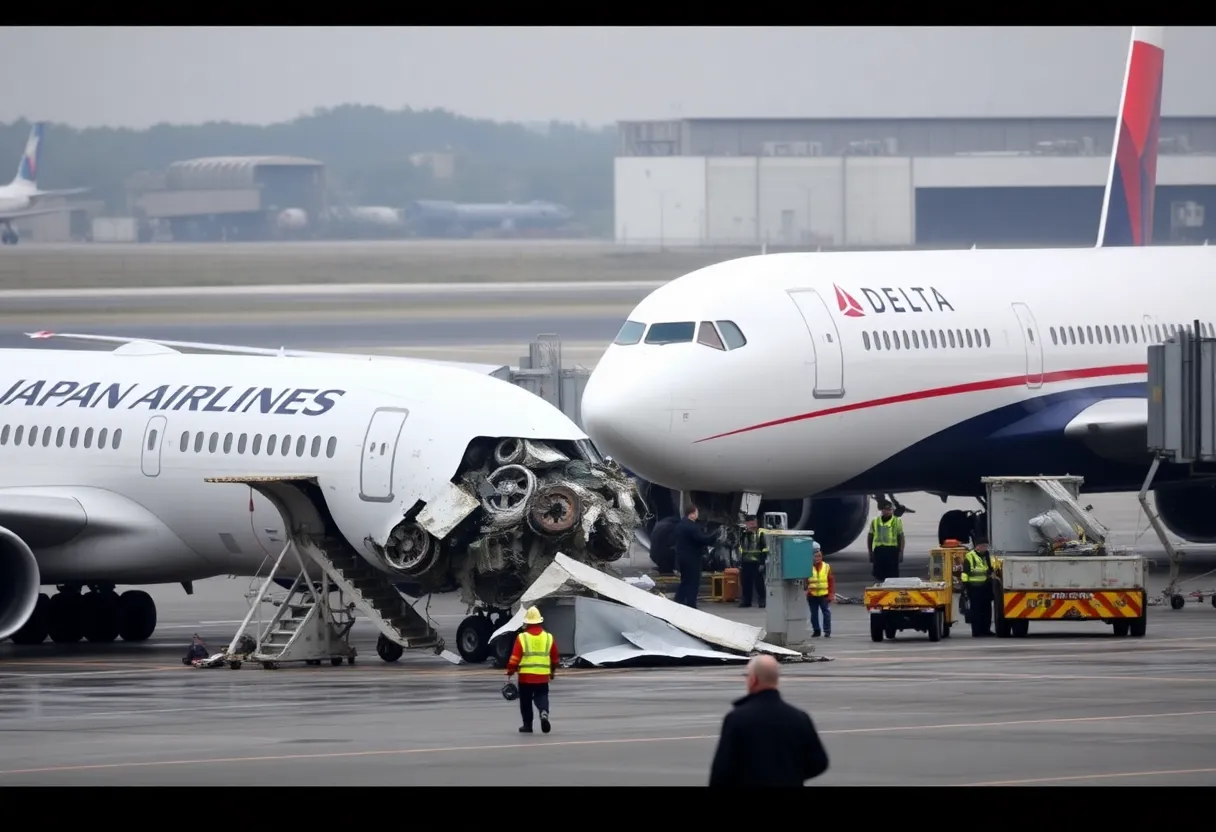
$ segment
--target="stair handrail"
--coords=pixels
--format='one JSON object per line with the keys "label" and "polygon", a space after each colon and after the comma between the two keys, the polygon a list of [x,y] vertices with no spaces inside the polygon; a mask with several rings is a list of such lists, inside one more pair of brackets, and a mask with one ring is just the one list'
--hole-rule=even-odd
{"label": "stair handrail", "polygon": [[269,588],[273,583],[273,578],[292,543],[289,541],[281,551],[267,577],[263,582],[261,587],[236,633],[226,652],[229,656],[233,654],[237,645],[250,623],[256,611],[260,610],[260,605]]}

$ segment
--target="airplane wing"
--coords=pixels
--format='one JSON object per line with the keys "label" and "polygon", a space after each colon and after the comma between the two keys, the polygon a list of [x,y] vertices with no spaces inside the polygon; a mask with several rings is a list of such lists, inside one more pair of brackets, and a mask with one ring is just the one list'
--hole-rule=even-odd
{"label": "airplane wing", "polygon": [[509,370],[506,366],[371,354],[279,349],[198,342],[163,340],[156,339],[41,331],[25,334],[30,338],[40,340],[54,338],[86,342],[123,344],[138,343],[151,343],[178,350],[239,355],[298,358],[339,358],[353,360],[410,361],[444,365],[509,380]]}
{"label": "airplane wing", "polygon": [[0,219],[8,220],[60,212],[70,210],[70,206],[61,206],[63,207],[45,208],[35,208],[13,211],[0,212]]}
{"label": "airplane wing", "polygon": [[1143,398],[1112,398],[1096,402],[1075,415],[1066,425],[1064,431],[1066,437],[1081,442],[1095,454],[1114,461],[1131,464],[1142,463],[1148,454],[1147,422],[1148,418],[1147,400]]}
{"label": "airplane wing", "polygon": [[2,489],[0,493],[0,525],[9,529],[34,549],[61,545],[78,536],[88,524],[88,517],[82,505],[68,489],[54,489],[48,494],[45,489],[33,493],[12,489]]}
{"label": "airplane wing", "polygon": [[46,190],[40,190],[31,195],[34,200],[49,197],[58,197],[76,195],[90,192],[92,188],[74,188],[70,189]]}
{"label": "airplane wing", "polygon": [[1082,438],[1100,436],[1122,436],[1126,437],[1136,434],[1143,434],[1147,429],[1148,410],[1146,398],[1113,398],[1099,401],[1077,414],[1065,427],[1065,435],[1076,438]]}

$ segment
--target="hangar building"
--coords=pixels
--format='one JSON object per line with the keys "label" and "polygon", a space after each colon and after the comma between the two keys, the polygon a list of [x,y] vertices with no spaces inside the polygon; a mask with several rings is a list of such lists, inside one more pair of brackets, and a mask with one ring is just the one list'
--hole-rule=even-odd
{"label": "hangar building", "polygon": [[325,209],[324,164],[316,160],[285,156],[251,156],[247,157],[210,157],[174,162],[166,169],[163,188],[144,192],[138,199],[137,210],[145,219],[168,223],[174,240],[259,240],[280,237],[285,230],[300,231],[313,224]]}
{"label": "hangar building", "polygon": [[[873,247],[1004,245],[1094,245],[1114,137],[1113,118],[954,118],[950,119],[692,119],[620,122],[615,168],[615,237],[619,243],[647,245],[770,245],[866,248]],[[1161,119],[1155,214],[1154,243],[1216,240],[1216,117],[1177,117]]]}

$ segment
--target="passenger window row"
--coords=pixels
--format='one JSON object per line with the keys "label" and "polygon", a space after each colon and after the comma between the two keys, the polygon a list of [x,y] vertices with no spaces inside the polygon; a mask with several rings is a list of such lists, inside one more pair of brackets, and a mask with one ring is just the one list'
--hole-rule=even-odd
{"label": "passenger window row", "polygon": [[[1050,327],[1050,333],[1053,344],[1060,345],[1091,344],[1118,344],[1161,343],[1183,330],[1193,335],[1194,325],[1156,324],[1124,325],[1095,325]],[[1216,327],[1211,323],[1200,322],[1200,332],[1204,337],[1213,337],[1216,333]]]}
{"label": "passenger window row", "polygon": [[866,350],[913,350],[936,349],[984,348],[992,347],[989,332],[985,329],[969,329],[935,330],[913,330],[862,332],[863,344]]}
{"label": "passenger window row", "polygon": [[[261,433],[251,436],[243,433],[236,437],[232,432],[224,435],[222,441],[219,433],[214,432],[209,435],[203,432],[195,432],[193,436],[193,453],[202,453],[205,448],[208,453],[230,453],[243,454],[259,455],[264,452],[268,456],[277,454],[285,457],[292,454],[292,435],[279,436],[272,434],[267,436],[263,448],[263,437]],[[299,457],[310,456],[314,458],[319,457],[322,449],[322,437],[299,435],[294,440],[294,456]],[[182,432],[179,449],[183,454],[191,450],[191,431]],[[325,443],[325,456],[332,459],[336,453],[337,439],[331,436]],[[155,430],[148,435],[148,450],[155,448]]]}
{"label": "passenger window row", "polygon": [[49,447],[53,440],[55,447],[64,447],[66,442],[68,448],[103,449],[107,448],[117,450],[121,444],[122,430],[117,428],[111,432],[108,428],[102,428],[96,431],[96,440],[94,444],[95,428],[73,428],[69,431],[65,427],[39,426],[30,427],[27,432],[25,426],[19,425],[15,427],[4,425],[0,429],[0,446],[11,444],[16,447],[24,443],[31,448],[39,444],[43,447]]}
{"label": "passenger window row", "polygon": [[701,321],[699,325],[693,321],[656,323],[649,326],[641,322],[626,320],[613,342],[617,345],[632,345],[642,342],[644,334],[646,344],[661,345],[692,342],[695,338],[698,344],[725,351],[737,349],[746,345],[747,341],[740,328],[730,320]]}

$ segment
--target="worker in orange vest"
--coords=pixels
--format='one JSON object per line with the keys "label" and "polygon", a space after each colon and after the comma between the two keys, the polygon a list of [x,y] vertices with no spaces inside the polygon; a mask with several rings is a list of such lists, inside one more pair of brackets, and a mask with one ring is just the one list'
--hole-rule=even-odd
{"label": "worker in orange vest", "polygon": [[517,670],[519,674],[519,701],[523,724],[518,731],[522,733],[533,733],[533,702],[539,712],[542,731],[549,734],[551,727],[549,709],[549,683],[555,676],[555,672],[560,660],[558,650],[553,636],[542,628],[543,618],[538,609],[534,606],[527,609],[524,620],[525,628],[517,637],[506,670],[508,680]]}
{"label": "worker in orange vest", "polygon": [[[831,615],[830,606],[835,594],[835,581],[830,565],[824,563],[820,545],[816,542],[814,547],[812,572],[807,582],[807,600],[811,619],[812,637],[831,636]],[[821,612],[823,623],[822,631],[820,625],[820,618]]]}

